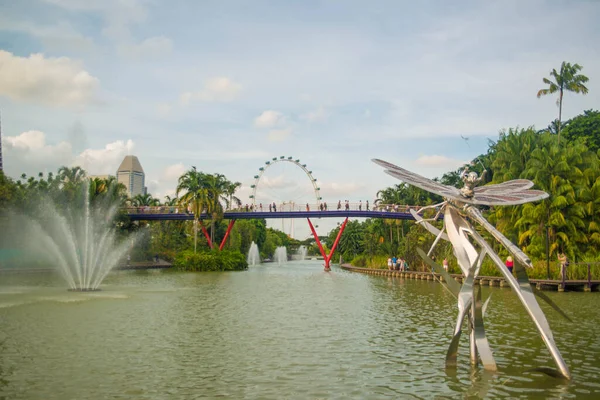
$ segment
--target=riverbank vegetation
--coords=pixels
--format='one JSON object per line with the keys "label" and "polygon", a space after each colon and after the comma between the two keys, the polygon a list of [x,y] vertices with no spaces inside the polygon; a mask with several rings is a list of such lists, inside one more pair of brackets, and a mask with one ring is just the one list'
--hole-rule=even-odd
{"label": "riverbank vegetation", "polygon": [[[555,123],[545,129],[537,130],[533,127],[502,130],[497,141],[490,141],[488,151],[472,160],[470,168],[480,174],[486,171],[486,183],[498,183],[513,179],[528,179],[534,182],[534,188],[546,191],[550,196],[543,201],[508,207],[489,207],[483,210],[484,216],[532,258],[534,266],[531,276],[542,278],[547,276],[547,259],[549,255],[551,276],[557,278],[558,271],[557,254],[564,252],[575,266],[574,262],[591,263],[592,275],[600,278],[600,266],[592,263],[600,261],[600,111],[588,110],[562,124],[562,139],[559,143]],[[385,266],[387,258],[392,255],[402,256],[415,268],[425,268],[415,251],[418,246],[427,252],[435,237],[410,221],[382,219],[348,224],[340,242],[340,251],[345,260],[351,261],[353,265],[380,268]],[[422,205],[435,204],[441,200],[436,196],[417,188],[401,183],[378,191],[377,204]],[[440,261],[447,257],[454,272],[459,273],[449,243],[441,243],[432,254]],[[444,184],[461,187],[460,169],[444,174],[438,181]],[[587,266],[571,268],[572,279],[587,279]],[[501,256],[508,256],[507,252],[485,231],[480,231]],[[485,263],[481,275],[499,275],[495,267],[490,263]],[[329,240],[334,239],[339,228],[330,233]]]}
{"label": "riverbank vegetation", "polygon": [[[501,130],[496,141],[490,140],[488,150],[471,161],[469,168],[481,175],[485,172],[485,184],[494,184],[513,179],[528,179],[534,182],[534,188],[549,193],[548,199],[518,206],[482,208],[485,217],[532,258],[534,266],[531,277],[545,277],[550,263],[552,277],[557,275],[557,255],[564,252],[573,264],[600,262],[600,111],[588,110],[567,121],[561,121],[564,92],[586,94],[588,78],[580,74],[582,67],[576,64],[562,63],[560,70],[554,70],[543,81],[546,86],[537,93],[538,97],[554,94],[558,96],[559,118],[543,129],[515,127]],[[252,241],[258,245],[262,259],[271,258],[278,246],[286,246],[290,255],[301,245],[306,245],[309,255],[320,254],[312,238],[301,242],[288,237],[285,233],[266,227],[266,220],[239,220],[234,225],[222,254],[210,249],[209,240],[216,248],[224,238],[229,221],[224,220],[224,211],[232,207],[241,207],[241,202],[235,195],[241,183],[229,181],[223,174],[207,174],[193,167],[179,178],[175,198],[167,197],[163,203],[149,194],[127,198],[124,186],[116,182],[116,177],[89,179],[80,167],[61,167],[56,175],[21,176],[16,182],[0,173],[0,210],[36,209],[40,196],[50,196],[60,208],[72,205],[82,194],[81,187],[86,184],[90,202],[108,201],[115,206],[155,206],[176,207],[187,210],[195,216],[193,221],[173,221],[133,222],[122,212],[114,223],[124,240],[131,232],[144,233],[131,251],[132,259],[149,259],[156,256],[174,262],[179,268],[212,269],[218,259],[224,262],[223,268],[239,268],[237,261],[249,251]],[[412,269],[426,269],[417,254],[416,248],[427,250],[433,245],[434,237],[412,221],[389,219],[368,219],[364,221],[349,221],[339,243],[335,261],[338,255],[357,266],[384,267],[389,256],[405,257]],[[403,183],[377,191],[376,206],[432,205],[442,201],[441,197]],[[451,271],[459,272],[449,243],[440,243],[432,255],[439,261],[449,258]],[[463,184],[460,174],[464,167],[443,175],[438,182],[460,188]],[[509,254],[483,229],[482,234],[503,258]],[[322,241],[325,248],[333,243],[340,229],[339,225]],[[496,268],[486,260],[481,274],[497,275]],[[574,278],[584,278],[584,268],[572,268],[569,273]],[[596,278],[600,278],[600,268],[595,263],[592,272]],[[199,219],[200,213],[208,213],[209,219],[205,221]]]}
{"label": "riverbank vegetation", "polygon": [[[258,244],[262,259],[272,258],[277,247],[285,246],[291,254],[302,244],[310,245],[293,239],[282,232],[267,227],[265,219],[237,220],[221,253],[218,248],[225,235],[229,221],[223,219],[223,212],[233,205],[239,207],[241,202],[234,195],[240,183],[233,183],[220,174],[207,174],[192,168],[179,179],[178,191],[181,196],[177,198],[166,198],[163,203],[149,194],[141,194],[128,199],[125,186],[117,182],[116,177],[100,178],[90,178],[81,167],[61,167],[56,174],[52,173],[29,176],[23,175],[17,180],[10,179],[0,172],[0,216],[4,213],[22,213],[43,216],[45,204],[51,203],[57,208],[81,207],[86,195],[89,202],[107,208],[139,207],[154,206],[175,207],[192,212],[195,216],[207,211],[210,216],[208,223],[197,218],[192,221],[131,221],[124,210],[112,221],[120,240],[127,240],[135,234],[136,240],[131,246],[129,253],[132,261],[152,260],[155,256],[174,263],[176,268],[196,271],[205,270],[239,270],[247,267],[246,255],[253,241]],[[214,249],[210,248],[208,240],[203,233],[203,229],[207,232]],[[0,217],[0,228],[6,228],[6,221]],[[0,236],[8,234],[9,229],[0,229]],[[2,244],[9,244],[10,240],[3,240]],[[11,252],[9,247],[1,251]],[[41,202],[42,197],[50,202]]]}

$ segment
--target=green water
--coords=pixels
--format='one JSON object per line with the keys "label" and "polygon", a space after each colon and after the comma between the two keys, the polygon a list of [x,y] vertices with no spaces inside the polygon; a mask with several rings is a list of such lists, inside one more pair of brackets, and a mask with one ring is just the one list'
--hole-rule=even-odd
{"label": "green water", "polygon": [[253,267],[245,272],[181,274],[167,271],[115,272],[106,279],[100,293],[69,293],[63,283],[47,274],[0,274],[0,399],[191,399],[208,398],[291,399],[462,398],[600,398],[600,336],[597,332],[600,313],[600,293],[548,293],[574,320],[570,323],[543,305],[558,346],[572,371],[573,379],[570,383],[526,370],[540,366],[553,367],[552,360],[524,310],[510,289],[485,288],[484,295],[493,294],[486,319],[487,333],[500,370],[494,375],[469,367],[467,338],[463,336],[459,358],[460,367],[454,372],[445,372],[444,359],[456,315],[455,301],[438,283],[369,276],[335,269],[330,273],[323,272],[319,261]]}

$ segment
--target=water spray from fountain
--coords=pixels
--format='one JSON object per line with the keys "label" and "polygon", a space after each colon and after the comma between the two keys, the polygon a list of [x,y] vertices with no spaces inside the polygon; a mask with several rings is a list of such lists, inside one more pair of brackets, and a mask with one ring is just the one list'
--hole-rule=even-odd
{"label": "water spray from fountain", "polygon": [[274,255],[274,261],[280,265],[287,262],[287,251],[286,247],[282,246],[276,248]]}
{"label": "water spray from fountain", "polygon": [[48,198],[41,198],[38,203],[39,207],[26,214],[11,212],[8,216],[10,234],[16,245],[35,259],[56,267],[72,291],[98,291],[101,283],[113,267],[123,260],[127,252],[136,241],[136,234],[121,242],[117,241],[113,221],[118,212],[119,206],[118,202],[108,200],[116,198],[109,195],[105,196],[105,201],[99,200],[90,205],[89,185],[85,184],[75,196],[77,200],[68,205],[53,201]]}
{"label": "water spray from fountain", "polygon": [[300,260],[301,261],[305,260],[307,254],[307,250],[306,246],[302,245],[297,249],[296,255],[296,259]]}
{"label": "water spray from fountain", "polygon": [[257,244],[254,242],[252,242],[249,251],[248,250],[247,261],[248,265],[255,265],[260,264],[261,261],[260,256],[259,250]]}

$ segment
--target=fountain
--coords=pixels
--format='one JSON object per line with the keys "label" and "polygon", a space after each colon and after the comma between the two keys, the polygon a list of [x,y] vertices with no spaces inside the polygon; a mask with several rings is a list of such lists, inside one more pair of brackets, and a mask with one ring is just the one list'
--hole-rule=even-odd
{"label": "fountain", "polygon": [[248,250],[247,261],[248,265],[255,265],[260,263],[261,261],[258,247],[256,243],[252,241],[249,251]]}
{"label": "fountain", "polygon": [[91,205],[88,184],[82,186],[81,193],[75,194],[76,201],[67,206],[56,203],[46,197],[39,200],[39,208],[26,214],[13,212],[8,214],[11,240],[27,254],[37,261],[57,268],[69,287],[68,291],[97,291],[102,281],[107,275],[125,256],[127,252],[134,244],[136,237],[117,243],[113,221],[119,210],[119,206],[110,192],[102,198],[95,198]]}
{"label": "fountain", "polygon": [[279,266],[283,263],[287,262],[287,251],[286,247],[282,246],[276,248],[274,255],[274,261],[278,263]]}
{"label": "fountain", "polygon": [[307,254],[307,250],[306,246],[302,245],[297,249],[296,255],[296,259],[300,260],[301,261],[305,260]]}

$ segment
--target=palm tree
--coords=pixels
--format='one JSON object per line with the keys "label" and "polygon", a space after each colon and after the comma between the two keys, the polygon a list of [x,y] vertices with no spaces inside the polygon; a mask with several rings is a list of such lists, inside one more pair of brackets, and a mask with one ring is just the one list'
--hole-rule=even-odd
{"label": "palm tree", "polygon": [[238,188],[240,188],[242,184],[239,182],[228,182],[225,189],[225,193],[228,197],[229,198],[228,207],[229,209],[234,203],[238,207],[242,206],[241,205],[241,200],[237,197],[234,195]]}
{"label": "palm tree", "polygon": [[550,194],[548,198],[536,203],[528,203],[523,205],[520,217],[516,222],[515,226],[519,229],[519,243],[523,246],[534,256],[542,256],[544,247],[545,227],[549,227],[550,254],[564,252],[574,259],[578,258],[579,246],[587,241],[586,232],[586,215],[585,204],[579,199],[579,195],[585,188],[583,172],[589,152],[585,146],[579,143],[561,147],[546,133],[542,137],[538,147],[532,151],[524,177],[532,179],[538,188]]}
{"label": "palm tree", "polygon": [[577,93],[588,94],[588,88],[584,85],[589,79],[585,75],[577,74],[582,68],[582,66],[575,64],[571,65],[570,63],[563,61],[559,73],[554,68],[550,73],[551,77],[555,79],[553,81],[547,78],[543,78],[543,82],[548,85],[548,88],[539,90],[537,94],[538,98],[545,95],[559,93],[559,97],[557,101],[559,107],[558,128],[557,126],[558,141],[560,144],[560,135],[563,97],[564,91],[569,91]]}
{"label": "palm tree", "polygon": [[[208,194],[204,182],[204,178],[205,174],[196,170],[196,166],[192,168],[179,178],[176,190],[176,194],[179,199],[180,204],[191,209],[194,215],[194,252],[196,252],[197,246],[197,233],[199,218],[208,201]],[[179,195],[181,192],[185,192],[180,198]]]}
{"label": "palm tree", "polygon": [[132,198],[132,205],[136,207],[151,206],[156,206],[160,205],[160,201],[157,199],[152,197],[152,195],[148,193],[144,194],[139,194]]}
{"label": "palm tree", "polygon": [[86,176],[86,173],[81,167],[77,166],[71,168],[64,166],[59,168],[58,173],[59,178],[64,184],[68,182],[74,184],[81,183]]}
{"label": "palm tree", "polygon": [[[224,209],[229,207],[229,198],[234,197],[231,191],[231,187],[237,187],[237,183],[234,184],[228,180],[221,174],[204,174],[204,182],[207,192],[208,201],[207,202],[207,213],[211,215],[211,242],[214,242],[214,235],[216,222],[222,218]],[[225,208],[221,202],[225,203]]]}

